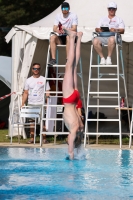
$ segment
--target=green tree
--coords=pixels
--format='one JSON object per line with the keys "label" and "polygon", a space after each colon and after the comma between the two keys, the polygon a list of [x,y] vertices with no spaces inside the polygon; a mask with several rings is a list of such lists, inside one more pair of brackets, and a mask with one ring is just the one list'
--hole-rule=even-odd
{"label": "green tree", "polygon": [[[22,0],[24,1],[16,0],[0,0],[0,11],[1,9],[0,16],[0,27],[12,27],[15,25],[27,25],[35,22],[43,18],[49,14],[57,8],[64,0]],[[11,42],[10,44],[6,44],[4,38],[7,33],[5,32],[0,31],[0,55],[12,56],[11,55]]]}

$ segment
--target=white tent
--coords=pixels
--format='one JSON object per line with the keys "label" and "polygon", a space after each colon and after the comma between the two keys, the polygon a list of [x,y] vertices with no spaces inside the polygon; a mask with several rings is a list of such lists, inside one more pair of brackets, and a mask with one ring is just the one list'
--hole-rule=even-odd
{"label": "white tent", "polygon": [[6,85],[10,88],[11,88],[11,57],[1,56],[0,57],[0,80]]}
{"label": "white tent", "polygon": [[[0,97],[4,96],[5,95],[10,93],[11,89],[11,57],[1,56],[0,57]],[[1,101],[0,102],[0,119],[2,120],[6,120],[8,119],[9,111],[9,107],[10,99],[9,97]]]}
{"label": "white tent", "polygon": [[[27,78],[30,71],[31,64],[34,62],[39,62],[43,67],[42,74],[44,75],[46,60],[48,44],[49,34],[52,29],[55,16],[58,13],[62,11],[60,7],[56,9],[56,10],[46,17],[30,25],[22,26],[17,25],[13,27],[6,37],[6,41],[9,42],[12,38],[12,82],[11,91],[14,92],[14,91],[21,95],[22,93],[25,81]],[[78,31],[83,31],[82,48],[82,53],[81,53],[83,68],[84,79],[85,93],[87,93],[88,81],[88,76],[90,49],[92,33],[93,32],[98,21],[101,17],[107,15],[107,4],[111,1],[107,0],[81,0],[68,0],[70,7],[71,12],[73,12],[77,14],[79,21],[78,27]],[[126,26],[125,34],[121,36],[123,40],[123,51],[125,68],[127,80],[127,86],[128,94],[130,102],[131,102],[133,96],[131,92],[132,90],[133,69],[132,68],[133,62],[133,58],[132,54],[133,50],[133,26],[132,22],[133,18],[133,14],[132,10],[133,6],[133,1],[129,0],[126,2],[123,0],[115,0],[118,7],[117,12],[117,16],[121,17],[124,21]],[[11,105],[16,102],[18,97],[17,96],[12,96],[11,101]],[[62,56],[60,60],[64,57]]]}

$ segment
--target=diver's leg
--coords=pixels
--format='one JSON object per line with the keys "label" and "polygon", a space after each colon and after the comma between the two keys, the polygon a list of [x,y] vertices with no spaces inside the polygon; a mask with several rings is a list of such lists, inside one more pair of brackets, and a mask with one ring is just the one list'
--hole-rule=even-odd
{"label": "diver's leg", "polygon": [[72,84],[74,84],[73,69],[73,64],[75,56],[75,42],[76,32],[70,31],[69,32],[69,46],[68,59],[66,65],[65,73],[63,83],[63,97],[66,98],[72,94],[74,89],[74,85]]}

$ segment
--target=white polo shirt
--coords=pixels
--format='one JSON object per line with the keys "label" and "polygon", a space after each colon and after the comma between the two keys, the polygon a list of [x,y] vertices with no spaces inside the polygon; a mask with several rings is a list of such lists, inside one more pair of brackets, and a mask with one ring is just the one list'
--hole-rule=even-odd
{"label": "white polo shirt", "polygon": [[[26,80],[24,90],[28,90],[28,104],[38,105],[43,104],[44,89],[44,85],[46,81],[45,77],[41,76],[39,78],[35,78],[32,76]],[[50,90],[49,82],[47,82],[46,85],[46,91]]]}
{"label": "white polo shirt", "polygon": [[109,27],[109,29],[113,28],[118,29],[120,28],[125,29],[125,25],[122,19],[116,16],[115,16],[111,19],[107,18],[109,17],[104,17],[100,19],[99,23],[98,23],[96,28],[105,27]]}
{"label": "white polo shirt", "polygon": [[67,17],[66,18],[62,15],[64,14],[62,13],[57,14],[54,22],[55,23],[53,24],[58,26],[59,22],[63,25],[61,26],[64,26],[66,28],[71,28],[73,24],[74,25],[78,25],[78,19],[76,14],[69,12]]}

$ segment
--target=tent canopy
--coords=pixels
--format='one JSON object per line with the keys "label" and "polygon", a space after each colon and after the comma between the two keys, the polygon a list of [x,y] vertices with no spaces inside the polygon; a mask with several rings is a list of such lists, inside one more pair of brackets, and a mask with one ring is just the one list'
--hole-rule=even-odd
{"label": "tent canopy", "polygon": [[1,56],[0,57],[0,80],[10,88],[11,88],[11,57]]}
{"label": "tent canopy", "polygon": [[[92,33],[95,29],[97,23],[101,17],[106,16],[107,16],[107,7],[108,3],[112,0],[101,0],[103,1],[95,0],[77,0],[68,0],[66,1],[70,4],[70,8],[71,12],[73,12],[77,14],[78,18],[78,31],[83,31],[84,35],[83,34],[82,42],[86,42],[90,41],[92,37]],[[7,42],[10,40],[17,30],[23,30],[36,37],[39,39],[49,39],[49,34],[52,30],[54,20],[57,13],[61,12],[61,7],[58,7],[57,9],[50,14],[44,18],[30,25],[24,26],[26,25],[20,26],[16,25],[6,38]],[[125,33],[122,37],[123,41],[129,42],[133,41],[133,22],[132,24],[133,18],[133,14],[132,10],[133,6],[133,2],[132,0],[128,0],[128,2],[125,7],[125,0],[114,0],[117,4],[117,16],[118,16],[122,18],[124,22],[126,27],[125,29]]]}
{"label": "tent canopy", "polygon": [[[5,95],[10,93],[11,89],[11,57],[1,56],[0,57],[0,97],[4,96]],[[9,107],[10,99],[9,97],[1,101],[0,102],[0,119],[3,120],[7,120],[9,116]]]}
{"label": "tent canopy", "polygon": [[[101,0],[103,1],[95,0],[84,0],[80,1],[74,0],[67,0],[67,1],[70,5],[70,11],[71,11],[77,14],[79,23],[78,24],[79,27],[89,28],[90,27],[94,27],[96,26],[98,21],[102,16],[106,16],[108,12],[107,10],[107,6],[110,1],[113,1],[111,0]],[[125,0],[115,0],[115,1],[117,4],[117,16],[121,17],[124,21],[126,25],[126,27],[130,27],[133,26],[132,20],[133,16],[132,9],[133,5],[133,1],[132,0],[128,0],[128,2],[125,8]],[[53,25],[54,19],[56,14],[60,12],[61,12],[61,6],[54,11],[50,14],[44,18],[30,25],[30,26],[35,27],[52,27]],[[130,16],[129,14],[130,12]]]}

